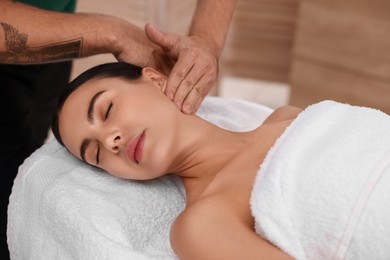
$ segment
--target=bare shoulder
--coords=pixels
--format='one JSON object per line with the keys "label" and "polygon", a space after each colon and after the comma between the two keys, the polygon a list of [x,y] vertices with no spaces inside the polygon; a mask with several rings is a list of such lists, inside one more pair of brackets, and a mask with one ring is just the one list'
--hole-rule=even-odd
{"label": "bare shoulder", "polygon": [[268,123],[273,123],[275,122],[288,120],[295,119],[298,115],[300,113],[303,111],[301,108],[293,106],[287,105],[288,106],[283,106],[276,109],[272,112],[270,116],[268,116],[264,122],[265,124]]}
{"label": "bare shoulder", "polygon": [[184,211],[176,220],[171,229],[171,244],[175,252],[181,260],[203,259],[201,260],[222,259],[226,260],[233,259],[292,259],[280,250],[258,236],[251,227],[246,224],[227,206],[221,200],[212,197],[205,198],[195,203]]}

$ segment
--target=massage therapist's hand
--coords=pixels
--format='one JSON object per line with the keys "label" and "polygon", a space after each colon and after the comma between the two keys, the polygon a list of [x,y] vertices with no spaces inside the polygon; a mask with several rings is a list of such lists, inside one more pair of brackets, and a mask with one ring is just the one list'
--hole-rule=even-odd
{"label": "massage therapist's hand", "polygon": [[152,67],[162,72],[167,75],[170,73],[174,64],[167,54],[159,45],[152,42],[146,37],[144,30],[122,19],[112,18],[117,20],[115,28],[111,30],[113,40],[112,40],[107,44],[114,56],[119,61],[126,62],[143,67]]}
{"label": "massage therapist's hand", "polygon": [[189,114],[195,113],[205,97],[216,82],[218,70],[218,58],[216,52],[210,46],[206,40],[199,36],[182,36],[171,34],[161,32],[148,23],[144,29],[149,39],[163,48],[171,59],[177,62],[172,70],[167,82],[165,93],[178,107],[183,112]]}

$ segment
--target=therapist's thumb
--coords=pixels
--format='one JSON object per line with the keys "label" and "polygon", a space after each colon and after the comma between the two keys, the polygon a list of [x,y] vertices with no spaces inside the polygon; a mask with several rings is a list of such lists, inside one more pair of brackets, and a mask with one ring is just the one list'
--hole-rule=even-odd
{"label": "therapist's thumb", "polygon": [[147,36],[150,40],[164,49],[165,51],[170,52],[173,50],[174,46],[174,41],[171,36],[167,34],[162,32],[152,25],[152,24],[149,23],[145,25],[145,32]]}

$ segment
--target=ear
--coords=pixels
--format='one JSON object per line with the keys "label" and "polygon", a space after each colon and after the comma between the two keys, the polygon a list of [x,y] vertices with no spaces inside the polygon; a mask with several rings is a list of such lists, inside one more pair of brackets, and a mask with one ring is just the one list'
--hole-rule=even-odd
{"label": "ear", "polygon": [[146,67],[142,69],[142,74],[145,78],[145,79],[149,80],[164,93],[166,87],[167,81],[167,77],[161,73],[150,67]]}

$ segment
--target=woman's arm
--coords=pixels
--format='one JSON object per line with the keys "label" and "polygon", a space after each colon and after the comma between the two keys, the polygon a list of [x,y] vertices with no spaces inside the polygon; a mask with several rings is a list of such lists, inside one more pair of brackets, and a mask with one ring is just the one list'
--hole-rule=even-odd
{"label": "woman's arm", "polygon": [[196,260],[200,259],[205,260],[213,260],[217,259],[232,260],[242,259],[249,260],[259,260],[263,259],[267,260],[278,259],[292,259],[292,258],[257,235],[251,227],[244,223],[241,219],[234,215],[230,209],[222,204],[216,204],[215,201],[196,203],[181,214],[174,223],[171,230],[171,243],[174,250],[181,260]]}
{"label": "woman's arm", "polygon": [[156,49],[162,51],[160,47],[150,42],[144,34],[143,30],[124,20],[110,16],[95,14],[80,13],[72,14],[49,11],[44,10],[10,0],[1,0],[0,5],[0,62],[22,64],[41,63],[72,59],[104,53],[112,53],[118,60],[127,61],[142,66],[151,66],[156,67]]}

